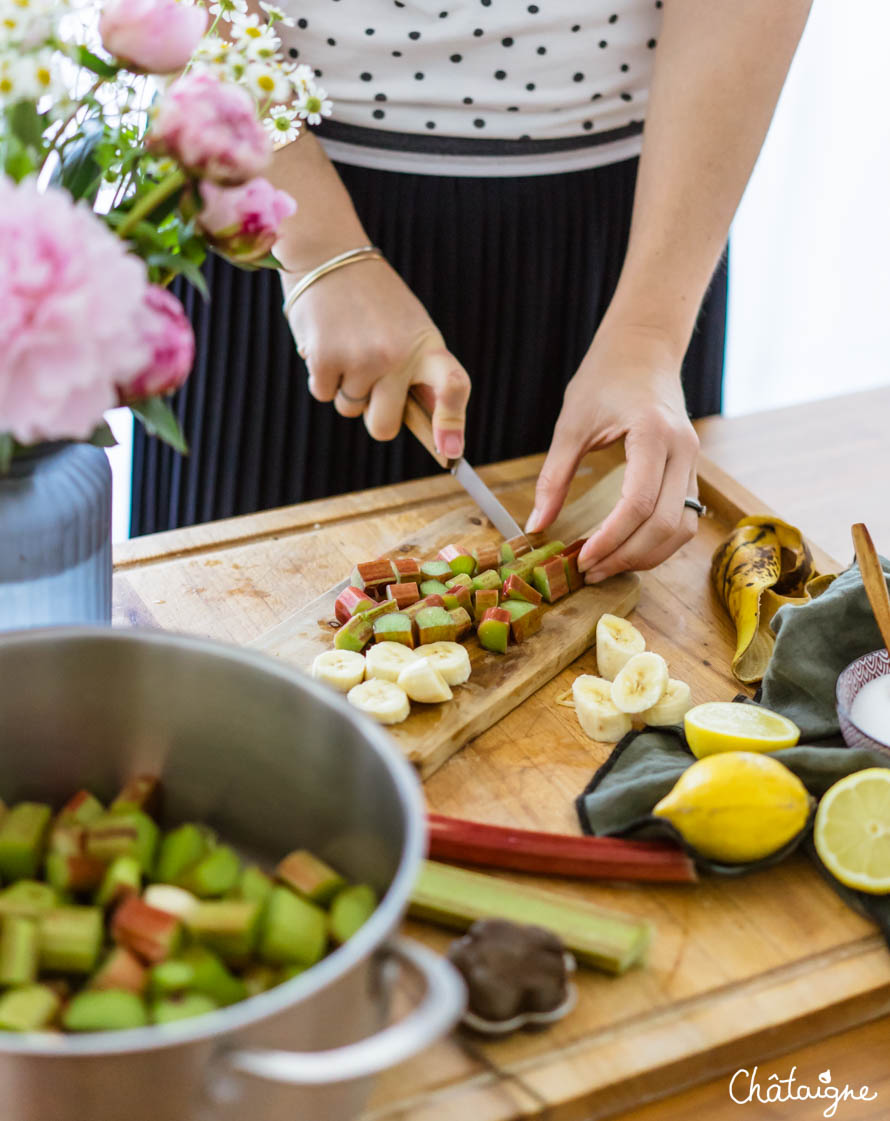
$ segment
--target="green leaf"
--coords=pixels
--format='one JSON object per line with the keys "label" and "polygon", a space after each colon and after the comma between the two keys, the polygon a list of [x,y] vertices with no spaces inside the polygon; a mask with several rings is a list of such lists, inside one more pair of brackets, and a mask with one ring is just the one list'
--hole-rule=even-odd
{"label": "green leaf", "polygon": [[181,454],[188,455],[188,447],[176,416],[161,397],[152,397],[136,402],[130,402],[129,406],[136,417],[140,419],[149,435],[157,436]]}
{"label": "green leaf", "polygon": [[95,55],[84,46],[80,45],[77,50],[77,60],[79,65],[89,70],[101,78],[110,79],[116,76],[121,67],[110,63]]}
{"label": "green leaf", "polygon": [[10,130],[20,141],[24,146],[42,150],[43,134],[45,127],[45,119],[37,111],[36,104],[32,101],[23,100],[14,104],[7,112]]}
{"label": "green leaf", "polygon": [[61,163],[57,165],[51,178],[53,185],[64,187],[75,200],[86,199],[92,204],[96,199],[102,180],[104,168],[98,157],[98,153],[105,142],[104,129],[99,121],[87,121],[82,127],[83,135],[71,143],[64,153]]}
{"label": "green leaf", "polygon": [[205,300],[209,300],[209,293],[205,279],[198,266],[192,261],[180,254],[157,252],[145,256],[145,263],[151,268],[158,268],[184,276],[200,293]]}
{"label": "green leaf", "polygon": [[107,422],[103,420],[96,428],[86,443],[101,447],[112,447],[117,446],[117,441],[110,427]]}
{"label": "green leaf", "polygon": [[9,470],[15,445],[15,441],[11,435],[7,433],[0,433],[0,476],[5,475]]}
{"label": "green leaf", "polygon": [[28,176],[34,173],[37,169],[36,163],[29,152],[14,135],[8,135],[6,142],[6,148],[3,168],[8,176],[16,183],[20,182]]}
{"label": "green leaf", "polygon": [[280,269],[283,267],[278,259],[270,252],[266,256],[250,263],[256,268]]}

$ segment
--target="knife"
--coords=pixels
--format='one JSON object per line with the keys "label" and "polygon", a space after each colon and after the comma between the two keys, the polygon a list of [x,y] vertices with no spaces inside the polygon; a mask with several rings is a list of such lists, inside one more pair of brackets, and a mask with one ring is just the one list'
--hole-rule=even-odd
{"label": "knife", "polygon": [[413,394],[408,395],[403,420],[404,424],[442,467],[448,469],[502,536],[507,539],[520,537],[526,540],[526,535],[512,516],[475,471],[463,457],[455,460],[449,459],[439,453],[435,445],[430,415]]}

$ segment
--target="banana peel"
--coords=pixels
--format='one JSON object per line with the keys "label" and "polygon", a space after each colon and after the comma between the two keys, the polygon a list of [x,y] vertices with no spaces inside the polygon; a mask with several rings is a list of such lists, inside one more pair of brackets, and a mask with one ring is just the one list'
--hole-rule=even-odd
{"label": "banana peel", "polygon": [[779,519],[767,516],[754,516],[740,520],[731,534],[715,552],[712,559],[711,578],[718,597],[727,609],[736,629],[737,645],[732,661],[732,673],[743,684],[754,684],[762,679],[776,640],[769,624],[779,608],[787,604],[801,604],[815,598],[829,586],[835,576],[816,572],[809,547],[798,529]]}

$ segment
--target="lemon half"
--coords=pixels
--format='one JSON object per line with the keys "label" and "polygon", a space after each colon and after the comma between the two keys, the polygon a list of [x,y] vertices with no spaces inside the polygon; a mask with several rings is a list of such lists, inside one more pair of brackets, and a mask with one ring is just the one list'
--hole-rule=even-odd
{"label": "lemon half", "polygon": [[690,749],[697,758],[730,751],[769,752],[796,745],[800,736],[800,730],[791,720],[772,711],[758,706],[734,702],[707,702],[694,707],[685,714],[684,721],[685,734]]}
{"label": "lemon half", "polygon": [[859,771],[840,780],[831,787],[821,800],[814,823],[814,842],[819,857],[831,873],[846,886],[873,894],[890,893],[890,769],[876,767]]}

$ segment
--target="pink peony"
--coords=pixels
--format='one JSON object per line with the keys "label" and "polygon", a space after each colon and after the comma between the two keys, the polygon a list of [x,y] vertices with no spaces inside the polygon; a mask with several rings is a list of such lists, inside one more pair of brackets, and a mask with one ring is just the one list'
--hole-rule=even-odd
{"label": "pink peony", "polygon": [[103,412],[117,404],[116,383],[127,379],[144,367],[148,352],[137,333],[147,282],[143,263],[86,207],[74,204],[66,191],[51,189],[39,194],[33,179],[17,185],[0,175],[0,429],[24,444],[57,439],[87,439],[101,420]]}
{"label": "pink peony", "polygon": [[194,361],[195,345],[193,330],[180,302],[174,295],[158,285],[149,285],[145,292],[140,328],[140,337],[149,354],[148,360],[135,377],[119,385],[121,402],[125,403],[172,392],[186,380]]}
{"label": "pink peony", "polygon": [[296,203],[290,195],[277,189],[264,178],[255,178],[240,186],[234,187],[221,187],[209,181],[202,181],[199,190],[204,205],[197,217],[197,222],[212,244],[221,252],[233,260],[247,262],[258,260],[270,252],[276,240],[281,222],[296,211]]}
{"label": "pink peony", "polygon": [[247,92],[234,84],[222,82],[207,74],[189,74],[173,83],[160,105],[149,132],[149,146],[176,159],[187,171],[223,184],[234,185],[242,183],[262,172],[271,158],[271,143],[257,116],[253,100]]}
{"label": "pink peony", "polygon": [[168,74],[181,70],[188,62],[206,28],[207,14],[203,8],[174,0],[107,0],[100,15],[99,28],[103,45],[108,52],[133,70],[147,73]]}

